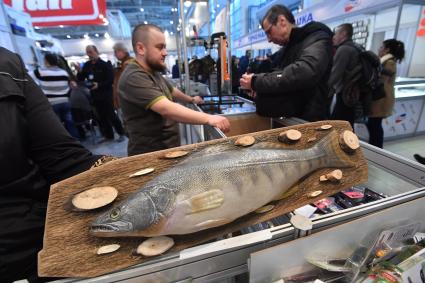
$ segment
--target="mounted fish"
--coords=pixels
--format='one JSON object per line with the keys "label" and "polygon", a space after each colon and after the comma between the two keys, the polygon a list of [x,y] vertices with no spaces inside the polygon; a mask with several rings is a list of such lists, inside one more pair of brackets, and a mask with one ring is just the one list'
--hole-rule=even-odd
{"label": "mounted fish", "polygon": [[302,178],[320,168],[335,167],[341,168],[356,166],[350,158],[340,147],[338,139],[338,133],[332,131],[310,148],[301,150],[286,149],[268,142],[259,143],[247,148],[243,148],[232,146],[223,151],[223,145],[217,145],[199,151],[153,179],[121,203],[97,218],[91,225],[90,233],[99,237],[118,237],[139,236],[148,237],[165,235],[187,234],[226,224],[263,206],[272,201],[277,199]]}

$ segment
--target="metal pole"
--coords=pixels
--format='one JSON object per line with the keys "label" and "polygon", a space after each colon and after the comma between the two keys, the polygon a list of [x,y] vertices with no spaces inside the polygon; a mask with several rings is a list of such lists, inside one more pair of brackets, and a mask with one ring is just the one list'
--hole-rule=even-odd
{"label": "metal pole", "polygon": [[[207,11],[208,9],[207,16],[207,31],[208,35],[207,38],[209,41],[211,34],[211,24],[210,20],[211,22],[210,9],[209,11],[210,7],[210,2],[211,1],[207,0]],[[211,55],[211,49],[209,47],[208,51],[208,54]]]}
{"label": "metal pole", "polygon": [[404,0],[400,0],[399,6],[398,9],[396,22],[394,34],[394,38],[397,39],[399,28],[401,16]]}
{"label": "metal pole", "polygon": [[[179,75],[179,79],[180,87],[184,86],[183,85],[182,76],[182,73],[183,75],[181,65],[182,61],[181,56],[181,44],[180,40],[179,33],[181,34],[177,29],[177,28],[179,24],[178,19],[179,19],[177,11],[176,11],[174,15],[175,15],[174,19],[175,23],[174,22],[175,32],[175,36],[177,51],[177,55],[179,64],[178,65]],[[177,0],[175,2],[176,6],[178,6]]]}
{"label": "metal pole", "polygon": [[185,92],[188,96],[189,95],[191,94],[190,89],[189,72],[189,68],[187,56],[187,48],[185,30],[186,26],[184,12],[184,4],[183,0],[180,0],[180,13],[181,21],[182,29],[181,27],[182,35],[182,39],[183,45],[182,47],[183,51],[183,55],[185,74]]}
{"label": "metal pole", "polygon": [[227,65],[228,69],[228,73],[230,76],[230,80],[227,93],[230,95],[232,94],[232,78],[233,76],[232,71],[232,67],[231,48],[231,25],[230,4],[230,0],[227,0],[226,5],[226,15],[227,21],[226,25],[227,29],[227,61],[228,59]]}

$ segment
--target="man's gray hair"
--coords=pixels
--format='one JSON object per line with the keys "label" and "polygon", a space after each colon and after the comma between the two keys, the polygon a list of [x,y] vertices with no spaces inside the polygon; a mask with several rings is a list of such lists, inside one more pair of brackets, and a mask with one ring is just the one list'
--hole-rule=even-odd
{"label": "man's gray hair", "polygon": [[118,51],[128,52],[128,48],[126,46],[123,42],[118,42],[114,44],[113,49],[115,51],[120,50]]}

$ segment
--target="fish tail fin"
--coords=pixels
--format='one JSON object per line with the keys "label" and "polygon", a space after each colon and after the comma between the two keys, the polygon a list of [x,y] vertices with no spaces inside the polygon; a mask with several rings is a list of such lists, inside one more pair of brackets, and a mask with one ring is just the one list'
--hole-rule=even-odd
{"label": "fish tail fin", "polygon": [[325,152],[325,156],[323,157],[327,166],[332,167],[353,167],[357,164],[351,159],[349,154],[344,151],[341,147],[339,141],[339,136],[337,132],[333,130],[313,146],[313,150],[318,150],[321,152]]}

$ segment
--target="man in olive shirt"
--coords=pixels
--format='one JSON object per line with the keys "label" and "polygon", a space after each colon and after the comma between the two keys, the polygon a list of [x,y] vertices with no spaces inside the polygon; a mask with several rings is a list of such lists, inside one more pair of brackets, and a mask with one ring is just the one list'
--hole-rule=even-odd
{"label": "man in olive shirt", "polygon": [[133,155],[179,146],[178,122],[194,124],[206,124],[216,127],[225,132],[230,129],[230,124],[226,117],[197,112],[172,101],[175,99],[186,103],[204,103],[200,96],[193,97],[186,95],[169,84],[162,76],[160,72],[166,69],[165,60],[167,54],[164,33],[159,27],[149,24],[142,24],[135,27],[132,34],[132,43],[136,58],[129,63],[123,72],[118,84],[119,97],[125,123],[129,134],[128,155]]}

